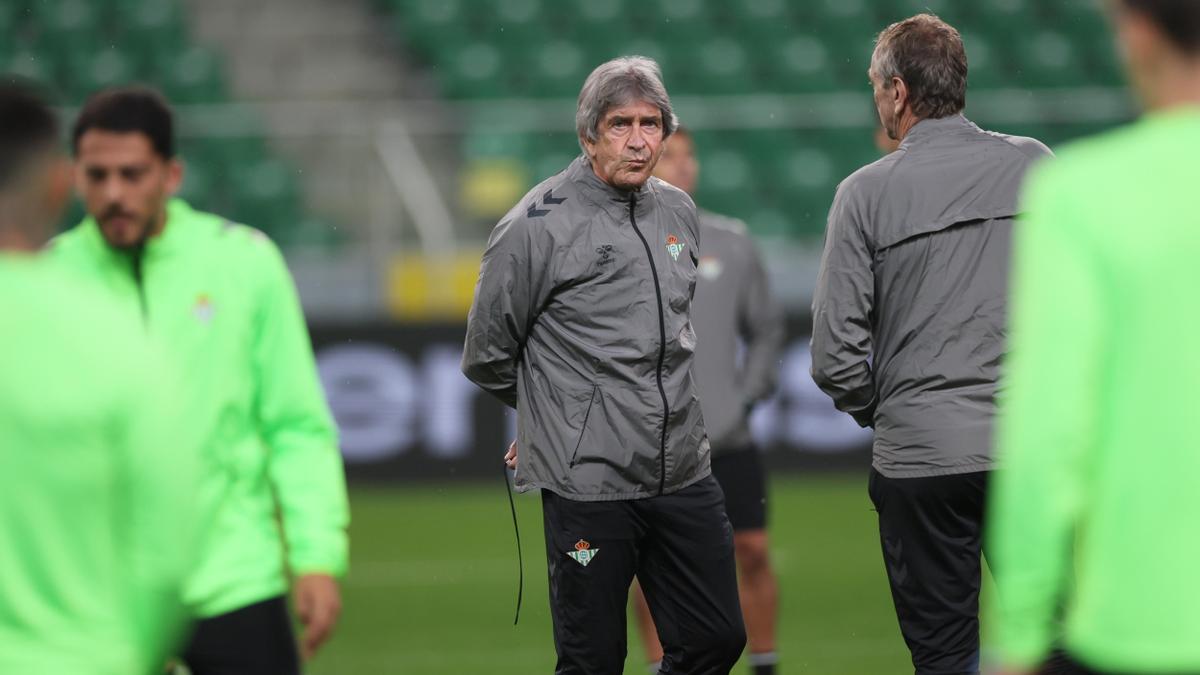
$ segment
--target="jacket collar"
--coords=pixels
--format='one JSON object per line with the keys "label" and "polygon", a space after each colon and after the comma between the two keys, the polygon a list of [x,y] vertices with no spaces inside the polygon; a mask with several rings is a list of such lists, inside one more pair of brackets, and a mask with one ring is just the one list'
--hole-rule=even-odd
{"label": "jacket collar", "polygon": [[621,190],[605,182],[598,177],[592,167],[590,159],[585,155],[581,155],[570,164],[566,172],[567,178],[578,187],[582,196],[617,219],[622,220],[628,218],[629,202],[636,199],[635,214],[640,215],[648,213],[655,190],[652,178],[636,190]]}
{"label": "jacket collar", "polygon": [[971,129],[978,130],[977,126],[960,113],[937,119],[922,119],[913,126],[900,144],[899,149],[903,149],[920,143],[930,138]]}
{"label": "jacket collar", "polygon": [[[147,241],[144,252],[144,258],[158,257],[186,247],[197,233],[192,217],[195,212],[183,199],[173,198],[168,201],[166,208],[167,216],[163,232]],[[110,248],[104,238],[94,217],[88,216],[81,224],[96,246],[100,246],[114,255],[124,255],[119,251]]]}

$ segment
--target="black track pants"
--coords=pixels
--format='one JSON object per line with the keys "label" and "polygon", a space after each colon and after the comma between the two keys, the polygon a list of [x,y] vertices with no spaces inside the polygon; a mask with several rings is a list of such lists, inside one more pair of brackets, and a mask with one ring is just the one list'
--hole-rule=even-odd
{"label": "black track pants", "polygon": [[665,651],[661,673],[704,675],[729,673],[745,646],[745,634],[738,597],[731,526],[725,514],[723,492],[711,476],[677,492],[647,499],[600,502],[571,501],[547,491],[542,492],[552,615],[558,660],[556,675],[621,675],[626,654],[626,611],[629,589],[635,573],[642,585]]}

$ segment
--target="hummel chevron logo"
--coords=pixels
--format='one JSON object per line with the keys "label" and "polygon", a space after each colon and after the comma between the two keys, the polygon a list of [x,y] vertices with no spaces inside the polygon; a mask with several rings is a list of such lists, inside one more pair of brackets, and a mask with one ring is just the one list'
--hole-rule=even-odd
{"label": "hummel chevron logo", "polygon": [[[553,197],[552,190],[548,190],[543,197],[542,204],[544,206],[561,204],[568,199],[564,197]],[[531,218],[540,217],[548,214],[551,209],[539,209],[536,202],[529,205],[527,211],[527,216]]]}

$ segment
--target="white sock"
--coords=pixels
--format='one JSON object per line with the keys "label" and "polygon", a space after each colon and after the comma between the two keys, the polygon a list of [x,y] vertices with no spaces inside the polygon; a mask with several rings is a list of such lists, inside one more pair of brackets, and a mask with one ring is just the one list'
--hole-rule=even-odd
{"label": "white sock", "polygon": [[751,666],[757,666],[776,665],[778,661],[776,652],[772,651],[771,652],[751,653],[748,656],[748,661]]}

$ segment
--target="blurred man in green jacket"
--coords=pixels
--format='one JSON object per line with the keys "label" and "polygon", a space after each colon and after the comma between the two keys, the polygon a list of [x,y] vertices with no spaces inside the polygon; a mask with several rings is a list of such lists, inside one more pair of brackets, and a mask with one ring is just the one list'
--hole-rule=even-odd
{"label": "blurred man in green jacket", "polygon": [[1200,213],[1195,202],[1200,185],[1200,3],[1195,0],[1113,0],[1112,5],[1119,42],[1133,85],[1148,112],[1139,122],[1069,147],[1031,174],[1016,238],[1011,338],[998,443],[1001,466],[994,494],[990,552],[1000,596],[998,655],[1011,672],[1035,672],[1059,635],[1054,617],[1065,607],[1064,646],[1082,673],[1200,673],[1200,548],[1197,479],[1200,474],[1200,440],[1193,426],[1200,409],[1200,314],[1194,297],[1200,289]]}
{"label": "blurred man in green jacket", "polygon": [[127,320],[115,299],[77,280],[38,254],[70,192],[70,166],[60,153],[55,114],[34,90],[9,82],[0,85],[0,337],[0,550],[0,674],[144,675],[159,672],[184,632],[183,581],[194,554],[199,455],[164,360],[137,323]]}
{"label": "blurred man in green jacket", "polygon": [[175,154],[171,112],[163,99],[150,89],[126,88],[99,92],[86,102],[73,128],[77,188],[90,216],[55,242],[54,255],[64,264],[120,295],[180,363],[190,419],[202,436],[206,463],[201,500],[212,524],[185,594],[200,620],[184,659],[194,674],[295,673],[299,667],[285,599],[292,578],[294,608],[306,629],[300,646],[307,658],[329,637],[341,610],[337,578],[346,570],[348,507],[335,427],[321,391],[298,298],[279,250],[260,232],[199,211],[172,196],[182,180],[182,167]]}

